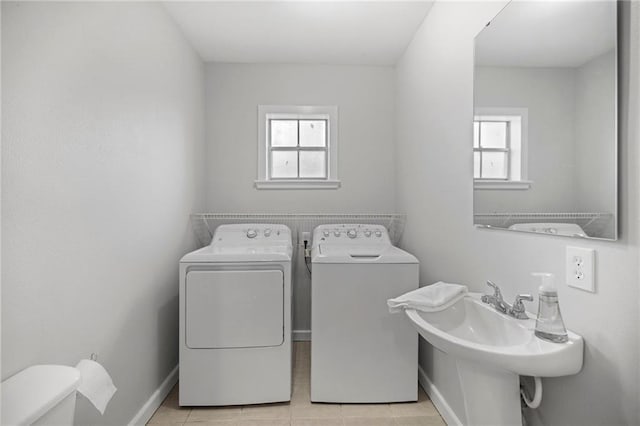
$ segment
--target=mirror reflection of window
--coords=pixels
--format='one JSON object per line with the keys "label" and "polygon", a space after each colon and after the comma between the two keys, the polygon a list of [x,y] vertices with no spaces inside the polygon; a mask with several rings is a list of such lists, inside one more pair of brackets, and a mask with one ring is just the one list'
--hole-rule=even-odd
{"label": "mirror reflection of window", "polygon": [[499,119],[492,120],[490,116],[484,119],[476,119],[474,122],[474,177],[478,179],[499,179],[506,180],[509,176],[510,151],[509,134],[510,130],[509,125],[509,121],[497,120]]}
{"label": "mirror reflection of window", "polygon": [[[473,149],[474,153],[474,178],[476,182],[489,181],[520,182],[526,180],[526,150],[523,146],[526,142],[526,122],[527,112],[525,108],[486,108],[484,113],[479,114],[474,117]],[[483,108],[477,108],[476,112],[482,112]]]}

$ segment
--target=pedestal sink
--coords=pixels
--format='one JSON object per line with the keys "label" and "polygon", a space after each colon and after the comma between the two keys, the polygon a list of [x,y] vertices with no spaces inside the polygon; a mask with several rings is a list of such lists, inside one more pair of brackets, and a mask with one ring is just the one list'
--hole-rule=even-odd
{"label": "pedestal sink", "polygon": [[518,375],[553,377],[577,374],[581,369],[583,361],[583,338],[569,331],[569,342],[558,344],[539,339],[534,335],[535,319],[519,320],[498,312],[492,307],[481,302],[479,293],[471,293],[450,307],[440,312],[428,313],[406,308],[405,313],[418,332],[432,345],[456,359],[459,379],[465,401],[467,425],[522,425]]}

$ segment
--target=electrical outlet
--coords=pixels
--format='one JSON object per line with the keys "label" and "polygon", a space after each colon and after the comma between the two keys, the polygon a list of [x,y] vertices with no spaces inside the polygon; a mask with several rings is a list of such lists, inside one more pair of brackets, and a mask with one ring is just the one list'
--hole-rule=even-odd
{"label": "electrical outlet", "polygon": [[595,292],[595,250],[584,248],[568,246],[566,250],[566,279],[567,285],[583,290],[591,292]]}
{"label": "electrical outlet", "polygon": [[[304,256],[306,259],[310,258],[311,254],[311,232],[307,231],[301,231],[299,234],[300,237],[299,242],[300,245],[303,245],[304,249]],[[303,244],[306,240],[307,244]]]}

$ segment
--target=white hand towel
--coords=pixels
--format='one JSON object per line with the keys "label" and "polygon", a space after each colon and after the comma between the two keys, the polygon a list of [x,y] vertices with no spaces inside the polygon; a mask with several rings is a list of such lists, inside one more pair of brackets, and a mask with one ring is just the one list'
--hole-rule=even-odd
{"label": "white hand towel", "polygon": [[447,283],[441,281],[434,284],[417,289],[404,294],[398,297],[387,301],[390,313],[396,313],[408,308],[426,312],[437,312],[445,309],[453,305],[467,294],[468,288],[463,285]]}

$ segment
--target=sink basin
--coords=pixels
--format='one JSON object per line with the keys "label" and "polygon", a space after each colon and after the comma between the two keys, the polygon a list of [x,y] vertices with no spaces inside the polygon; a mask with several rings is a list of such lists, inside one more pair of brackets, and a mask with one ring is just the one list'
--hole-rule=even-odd
{"label": "sink basin", "polygon": [[479,293],[471,293],[452,306],[441,312],[429,313],[408,309],[404,312],[422,336],[433,345],[444,352],[459,357],[502,368],[520,375],[551,377],[576,374],[581,370],[583,358],[583,338],[569,331],[569,342],[562,344],[549,342],[538,338],[534,335],[535,319],[519,320],[498,312],[492,307],[481,302]]}
{"label": "sink basin", "polygon": [[540,339],[534,335],[535,319],[519,320],[497,312],[493,307],[481,302],[479,293],[470,293],[451,307],[439,312],[422,312],[406,308],[405,314],[422,337],[439,350],[455,358],[459,382],[465,401],[466,425],[521,425],[519,375],[553,377],[576,374],[581,370],[583,362],[583,338],[569,331],[569,341],[565,343],[553,343]]}

